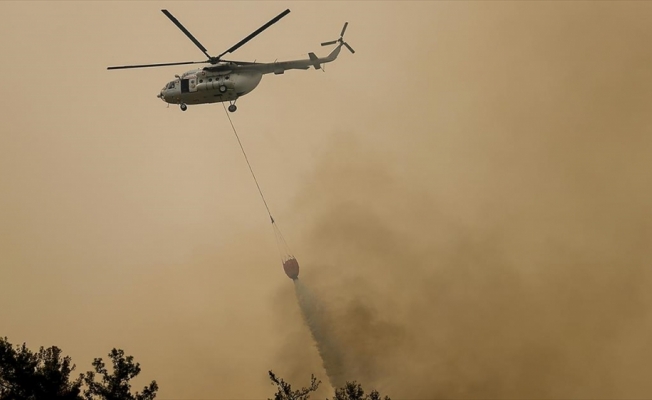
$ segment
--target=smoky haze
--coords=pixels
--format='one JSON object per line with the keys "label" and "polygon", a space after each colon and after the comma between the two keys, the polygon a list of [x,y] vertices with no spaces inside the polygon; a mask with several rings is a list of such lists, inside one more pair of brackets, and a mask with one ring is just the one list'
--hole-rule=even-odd
{"label": "smoky haze", "polygon": [[[295,2],[290,16],[237,52],[237,59],[269,61],[328,51],[317,44],[336,38],[345,19],[350,23],[346,35],[356,54],[345,53],[323,73],[310,70],[265,77],[258,89],[240,100],[233,118],[278,223],[301,265],[300,279],[322,305],[318,320],[340,355],[336,375],[397,398],[649,398],[651,394],[652,346],[647,337],[652,326],[650,261],[652,224],[650,179],[652,140],[652,4],[641,2]],[[83,371],[113,347],[122,348],[142,364],[142,382],[157,379],[161,398],[266,398],[274,392],[265,375],[269,368],[295,385],[308,384],[311,372],[327,383],[322,361],[302,317],[293,287],[277,259],[272,229],[221,106],[199,106],[182,113],[153,97],[180,69],[106,72],[108,65],[201,59],[198,51],[159,11],[167,7],[213,54],[227,48],[288,5],[270,2],[252,3],[30,3],[1,3],[3,15],[12,15],[0,27],[0,49],[8,61],[0,66],[3,87],[0,142],[0,327],[13,343],[26,341],[29,347],[59,345]],[[38,86],[25,87],[28,77],[38,77]],[[238,17],[214,23],[220,13]],[[329,396],[332,390],[325,382],[319,394]]]}
{"label": "smoky haze", "polygon": [[[486,33],[472,49],[453,39],[459,48],[448,54],[429,55],[424,60],[440,78],[421,88],[447,94],[431,102],[429,113],[421,116],[430,123],[405,122],[402,112],[396,112],[392,148],[372,149],[352,132],[343,133],[323,155],[296,203],[307,232],[300,242],[303,280],[328,304],[330,331],[345,355],[341,374],[399,398],[648,398],[651,393],[652,347],[647,336],[652,323],[650,255],[652,216],[649,212],[652,130],[652,53],[645,49],[652,32],[646,21],[650,6],[554,3],[473,5],[488,12],[477,20]],[[318,370],[318,360],[283,353],[279,360],[287,363],[286,370],[299,378],[303,371]],[[311,339],[297,329],[284,349],[308,346]],[[294,298],[284,291],[278,297],[279,308],[289,308]],[[455,65],[461,52],[467,59],[463,66]],[[295,315],[286,316],[286,325],[298,321]]]}

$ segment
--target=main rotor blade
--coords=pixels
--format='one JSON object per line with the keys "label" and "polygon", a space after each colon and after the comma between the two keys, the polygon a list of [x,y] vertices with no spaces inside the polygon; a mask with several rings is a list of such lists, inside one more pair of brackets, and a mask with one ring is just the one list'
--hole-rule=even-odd
{"label": "main rotor blade", "polygon": [[343,42],[343,45],[348,48],[351,53],[354,54],[355,52],[351,46],[350,46],[345,42]]}
{"label": "main rotor blade", "polygon": [[334,41],[325,42],[321,43],[321,46],[325,46],[334,44],[338,42],[338,40],[332,40]]}
{"label": "main rotor blade", "polygon": [[232,53],[233,52],[246,43],[278,21],[286,15],[290,13],[290,9],[287,9],[261,27],[239,42],[224,52],[217,56],[218,60],[222,56],[228,53]]}
{"label": "main rotor blade", "polygon": [[210,60],[212,58],[208,53],[206,48],[183,26],[169,11],[163,9],[162,12],[193,42]]}
{"label": "main rotor blade", "polygon": [[340,38],[341,36],[342,38],[347,28],[348,24],[348,22],[345,22],[345,23],[341,32]]}
{"label": "main rotor blade", "polygon": [[153,64],[133,65],[121,66],[107,67],[108,70],[122,69],[139,68],[152,67],[167,66],[180,65],[193,64],[206,63],[206,61],[191,61],[187,62],[164,63],[157,64]]}

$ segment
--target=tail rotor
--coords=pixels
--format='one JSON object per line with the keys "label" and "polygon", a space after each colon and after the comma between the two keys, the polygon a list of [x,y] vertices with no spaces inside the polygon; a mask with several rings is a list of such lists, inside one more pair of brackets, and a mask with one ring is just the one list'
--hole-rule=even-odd
{"label": "tail rotor", "polygon": [[339,38],[336,40],[321,43],[321,46],[326,46],[339,43],[344,46],[353,54],[355,53],[354,49],[347,43],[343,41],[343,37],[346,30],[348,26],[348,22],[345,22]]}

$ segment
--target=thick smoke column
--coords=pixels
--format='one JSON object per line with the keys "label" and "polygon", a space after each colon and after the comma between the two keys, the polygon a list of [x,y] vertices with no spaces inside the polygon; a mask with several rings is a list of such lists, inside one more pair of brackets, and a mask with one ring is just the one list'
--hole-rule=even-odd
{"label": "thick smoke column", "polygon": [[309,328],[312,336],[315,342],[325,370],[331,385],[334,388],[344,387],[345,379],[343,372],[343,364],[342,356],[331,332],[329,332],[326,313],[322,305],[316,298],[312,292],[299,280],[295,278],[294,283],[296,297],[301,310],[302,315],[306,324]]}

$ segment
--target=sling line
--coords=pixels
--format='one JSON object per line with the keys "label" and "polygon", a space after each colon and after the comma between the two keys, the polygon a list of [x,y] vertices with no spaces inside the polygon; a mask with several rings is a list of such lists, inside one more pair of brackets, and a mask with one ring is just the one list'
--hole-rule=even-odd
{"label": "sling line", "polygon": [[[289,247],[275,221],[272,215],[256,177],[247,156],[236,129],[228,112],[224,103],[222,103],[223,107],[231,126],[245,159],[258,190],[261,198],[264,204],[270,218],[275,233],[277,244],[281,253],[281,247],[284,247],[286,251],[286,255],[293,257]],[[281,261],[284,263],[285,259],[282,253],[281,256]]]}

